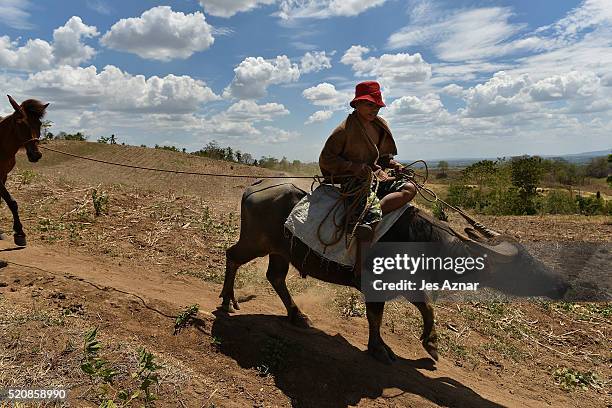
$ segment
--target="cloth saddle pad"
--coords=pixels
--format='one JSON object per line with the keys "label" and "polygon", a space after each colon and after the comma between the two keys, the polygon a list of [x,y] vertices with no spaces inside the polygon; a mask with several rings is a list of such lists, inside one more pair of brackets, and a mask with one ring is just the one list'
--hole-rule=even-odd
{"label": "cloth saddle pad", "polygon": [[[332,208],[340,196],[340,189],[331,185],[321,184],[311,193],[302,198],[292,210],[284,225],[292,234],[320,256],[326,259],[346,266],[353,267],[356,261],[357,243],[353,242],[347,250],[346,246],[347,237],[343,236],[339,242],[331,246],[325,246],[319,239],[317,233],[320,224]],[[375,228],[373,242],[377,242],[391,227],[411,204],[407,204],[402,207],[383,216],[382,220]],[[334,235],[336,228],[330,214],[321,228],[321,237],[328,243]],[[336,223],[340,224],[344,210],[341,206],[336,215]]]}

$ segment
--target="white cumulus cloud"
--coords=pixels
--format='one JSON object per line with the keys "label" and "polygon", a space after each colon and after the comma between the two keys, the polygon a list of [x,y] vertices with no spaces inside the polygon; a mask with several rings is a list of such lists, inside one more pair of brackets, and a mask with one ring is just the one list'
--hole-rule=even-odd
{"label": "white cumulus cloud", "polygon": [[310,115],[305,124],[310,124],[324,121],[329,120],[332,116],[334,112],[335,111],[329,110],[319,110]]}
{"label": "white cumulus cloud", "polygon": [[196,52],[208,49],[213,43],[212,27],[206,22],[204,14],[200,12],[188,14],[173,11],[170,6],[157,6],[146,11],[139,17],[122,19],[113,25],[109,31],[105,33],[101,40],[101,44],[113,49],[133,53],[143,58],[164,61],[175,59],[187,59]]}
{"label": "white cumulus cloud", "polygon": [[81,41],[83,37],[88,38],[94,37],[100,35],[95,27],[86,25],[82,21],[80,17],[72,16],[65,25],[54,30],[53,37],[53,55],[57,64],[78,65],[89,60],[95,55],[95,51],[92,47],[85,45]]}
{"label": "white cumulus cloud", "polygon": [[300,76],[300,71],[298,66],[290,61],[287,56],[283,55],[270,60],[267,60],[261,57],[248,57],[241,62],[234,70],[235,75],[229,86],[224,90],[224,97],[235,97],[241,99],[255,99],[260,98],[266,95],[268,86],[275,84],[289,83],[297,81]]}
{"label": "white cumulus cloud", "polygon": [[562,99],[572,99],[576,97],[592,96],[597,92],[601,84],[600,78],[596,76],[593,72],[583,72],[573,71],[567,74],[552,76],[539,81],[530,88],[530,95],[534,101],[550,101]]}
{"label": "white cumulus cloud", "polygon": [[29,39],[22,47],[15,41],[11,41],[9,36],[0,36],[0,66],[9,69],[31,71],[46,69],[58,65],[70,65],[77,66],[90,60],[96,53],[93,48],[83,43],[83,38],[90,38],[99,35],[96,27],[84,24],[80,17],[74,16],[67,21],[65,25],[54,30],[52,43],[39,39]]}
{"label": "white cumulus cloud", "polygon": [[335,110],[340,109],[348,105],[353,96],[353,95],[347,92],[341,92],[337,90],[333,84],[324,82],[312,87],[305,89],[302,93],[303,96],[314,105],[326,107]]}
{"label": "white cumulus cloud", "polygon": [[322,19],[337,16],[355,16],[373,7],[379,6],[384,4],[387,0],[281,0],[279,8],[278,15],[283,19],[312,18]]}
{"label": "white cumulus cloud", "polygon": [[431,65],[426,62],[419,53],[411,54],[406,53],[390,54],[384,54],[378,58],[374,57],[364,58],[364,55],[370,51],[368,48],[358,45],[354,45],[346,51],[341,60],[344,65],[350,65],[357,76],[368,77],[377,77],[380,82],[385,86],[391,88],[398,85],[415,82],[422,82],[428,80],[431,76]]}
{"label": "white cumulus cloud", "polygon": [[303,73],[317,72],[324,69],[328,69],[332,67],[331,62],[331,57],[327,55],[325,51],[317,51],[313,52],[308,52],[301,58],[300,65],[300,71]]}
{"label": "white cumulus cloud", "polygon": [[465,109],[460,109],[461,113],[470,117],[487,117],[508,115],[518,112],[528,112],[532,114],[553,114],[568,113],[577,114],[591,112],[599,112],[610,109],[609,101],[612,93],[603,83],[601,78],[592,71],[573,71],[568,73],[549,76],[536,81],[528,74],[522,74],[518,75],[500,71],[487,81],[470,88],[463,92],[466,103]]}
{"label": "white cumulus cloud", "polygon": [[178,76],[171,74],[164,77],[152,76],[148,78],[142,75],[135,75],[125,72],[114,66],[109,65],[99,72],[93,65],[85,68],[64,66],[31,74],[25,82],[24,88],[30,93],[48,101],[52,101],[56,109],[76,109],[81,106],[90,109],[94,107],[104,111],[174,113],[186,113],[196,111],[202,104],[220,98],[205,83],[187,76]]}
{"label": "white cumulus cloud", "polygon": [[441,89],[440,92],[451,96],[457,97],[461,97],[464,93],[464,89],[460,86],[456,84],[449,84]]}
{"label": "white cumulus cloud", "polygon": [[525,109],[525,105],[529,100],[529,94],[528,87],[533,83],[527,74],[516,76],[509,75],[503,71],[499,71],[489,80],[483,84],[479,84],[466,91],[466,101],[467,105],[464,112],[466,116],[475,117],[483,117],[509,114]]}
{"label": "white cumulus cloud", "polygon": [[233,0],[229,1],[225,0],[199,0],[199,2],[206,12],[207,13],[214,16],[228,18],[240,12],[250,11],[262,5],[268,5],[276,3],[276,0]]}
{"label": "white cumulus cloud", "polygon": [[395,100],[390,104],[389,109],[394,115],[404,115],[427,114],[432,114],[442,110],[443,106],[438,95],[434,94],[429,94],[422,98],[414,96],[404,96]]}
{"label": "white cumulus cloud", "polygon": [[288,115],[289,111],[282,104],[276,103],[257,104],[256,102],[249,100],[242,100],[235,103],[228,108],[226,112],[226,117],[231,120],[256,122],[263,121],[272,121],[275,117]]}

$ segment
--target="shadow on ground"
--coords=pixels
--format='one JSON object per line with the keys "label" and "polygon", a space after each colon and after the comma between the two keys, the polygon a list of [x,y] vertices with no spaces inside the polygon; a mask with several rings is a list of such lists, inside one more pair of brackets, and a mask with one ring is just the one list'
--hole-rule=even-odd
{"label": "shadow on ground", "polygon": [[412,360],[399,358],[393,365],[387,366],[377,362],[364,352],[352,345],[341,335],[331,336],[317,329],[297,329],[288,324],[285,317],[258,314],[252,315],[227,315],[217,310],[210,334],[219,341],[219,351],[235,360],[243,368],[255,368],[263,375],[270,374],[274,376],[276,386],[291,399],[294,407],[345,407],[359,403],[363,399],[375,399],[379,397],[394,398],[396,403],[417,404],[422,401],[420,397],[442,406],[494,408],[503,406],[485,399],[468,387],[450,378],[427,378],[419,370],[435,371],[434,362],[427,358]]}

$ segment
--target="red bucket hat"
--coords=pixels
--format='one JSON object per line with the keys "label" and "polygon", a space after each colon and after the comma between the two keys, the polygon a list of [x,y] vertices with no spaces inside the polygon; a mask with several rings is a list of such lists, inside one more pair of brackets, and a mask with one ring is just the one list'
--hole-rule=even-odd
{"label": "red bucket hat", "polygon": [[350,103],[351,107],[355,108],[355,102],[359,100],[367,100],[372,102],[376,104],[381,107],[386,107],[385,103],[383,101],[379,83],[375,81],[366,81],[360,83],[356,85],[355,95],[354,99]]}

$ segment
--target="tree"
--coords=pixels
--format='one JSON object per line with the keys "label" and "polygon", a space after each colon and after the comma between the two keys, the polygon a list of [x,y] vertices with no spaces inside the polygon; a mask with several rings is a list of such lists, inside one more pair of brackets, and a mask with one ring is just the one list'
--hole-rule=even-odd
{"label": "tree", "polygon": [[445,178],[449,175],[447,174],[449,166],[449,165],[447,161],[440,161],[437,166],[439,171],[437,175],[437,178]]}
{"label": "tree", "polygon": [[537,156],[523,156],[511,158],[511,179],[514,186],[515,186],[527,196],[535,195],[536,189],[540,181],[542,175],[541,158]]}
{"label": "tree", "polygon": [[597,178],[603,178],[608,176],[610,167],[609,163],[609,159],[604,156],[602,157],[598,157],[591,159],[590,163],[586,166],[586,176]]}
{"label": "tree", "polygon": [[566,163],[559,171],[557,175],[557,180],[562,184],[566,186],[572,195],[573,186],[581,184],[584,178],[584,175],[580,168],[574,163]]}
{"label": "tree", "polygon": [[515,203],[514,210],[520,214],[535,214],[536,210],[535,205],[536,190],[542,176],[543,170],[541,163],[541,158],[537,156],[522,156],[512,158],[510,163],[511,169],[511,180],[513,185],[518,191],[520,201]]}
{"label": "tree", "polygon": [[271,169],[277,168],[279,164],[279,160],[278,159],[271,156],[270,157],[262,156],[259,161],[259,166],[262,167],[266,168]]}
{"label": "tree", "polygon": [[206,145],[206,146],[199,150],[192,153],[195,155],[220,160],[225,160],[226,156],[227,156],[228,152],[225,148],[221,148],[215,140],[213,140]]}
{"label": "tree", "polygon": [[256,160],[255,161],[250,153],[242,153],[241,158],[241,162],[248,165],[257,165]]}
{"label": "tree", "polygon": [[50,140],[53,138],[53,134],[48,130],[53,126],[53,122],[49,120],[44,120],[41,125],[41,130],[42,138],[45,140]]}
{"label": "tree", "polygon": [[286,157],[284,156],[283,156],[279,163],[279,166],[281,170],[288,170],[289,166],[289,163]]}
{"label": "tree", "polygon": [[497,172],[497,161],[486,160],[482,160],[475,163],[469,166],[463,170],[463,177],[472,184],[478,185],[479,193],[482,193],[483,187],[488,184]]}
{"label": "tree", "polygon": [[155,146],[155,149],[165,150],[169,151],[178,152],[180,151],[175,147],[177,146],[166,146],[168,145],[159,146],[157,143]]}
{"label": "tree", "polygon": [[116,139],[114,134],[112,134],[109,140],[110,140],[110,144],[117,144]]}
{"label": "tree", "polygon": [[81,141],[85,141],[87,140],[87,136],[82,133],[80,131],[74,134],[69,134],[65,132],[60,132],[60,137],[65,140]]}
{"label": "tree", "polygon": [[225,150],[223,159],[227,161],[234,161],[234,153],[232,148],[230,147],[226,147]]}

